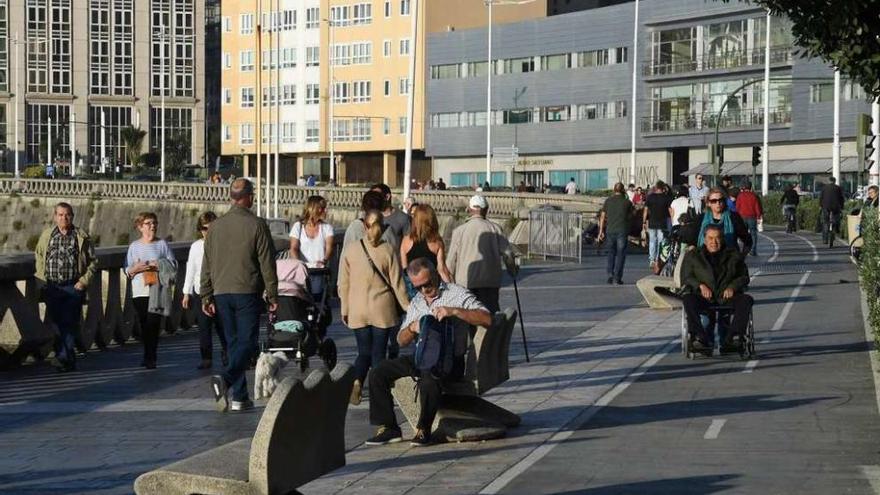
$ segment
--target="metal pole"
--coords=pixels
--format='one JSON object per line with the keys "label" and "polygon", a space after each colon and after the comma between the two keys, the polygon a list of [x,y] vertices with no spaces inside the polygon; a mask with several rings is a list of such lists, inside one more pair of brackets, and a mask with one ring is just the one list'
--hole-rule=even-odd
{"label": "metal pole", "polygon": [[841,82],[839,70],[835,70],[834,77],[834,124],[833,137],[832,160],[832,175],[839,184],[840,182],[840,152],[841,148],[840,141],[840,106]]}
{"label": "metal pole", "polygon": [[488,7],[488,34],[487,93],[486,128],[486,182],[491,183],[491,140],[492,118],[492,76],[494,71],[492,53],[492,9],[494,0],[485,0]]}
{"label": "metal pole", "polygon": [[[880,166],[880,146],[879,148],[880,142],[875,142],[880,139],[875,137],[874,150],[872,158],[874,162],[869,172],[869,183],[872,185],[880,185]],[[872,134],[876,136],[880,135],[880,98],[874,100],[872,107],[872,116],[873,120],[872,127]]]}
{"label": "metal pole", "polygon": [[255,70],[257,71],[255,96],[256,126],[255,132],[256,134],[255,142],[256,150],[256,168],[257,174],[255,188],[256,195],[255,200],[256,212],[257,216],[261,216],[262,184],[262,169],[263,165],[262,154],[262,125],[263,121],[262,116],[262,51],[262,1],[259,1],[257,10],[255,35],[256,39]]}
{"label": "metal pole", "polygon": [[76,120],[76,116],[75,112],[71,111],[71,115],[69,127],[70,141],[70,173],[71,177],[76,177],[76,164],[75,160],[76,156],[75,136]]}
{"label": "metal pole", "polygon": [[106,174],[106,164],[107,160],[106,149],[106,123],[105,112],[102,108],[101,115],[101,131],[100,146],[101,162],[100,169],[102,174]]}
{"label": "metal pole", "polygon": [[770,28],[771,20],[769,9],[766,18],[765,47],[764,89],[764,115],[762,166],[762,195],[765,196],[769,193],[769,128],[770,68],[770,38],[771,32]]}
{"label": "metal pole", "polygon": [[[275,97],[274,101],[276,122],[275,133],[274,187],[273,198],[273,217],[278,219],[279,215],[278,203],[279,189],[280,139],[281,134],[280,107],[281,86],[280,83],[280,64],[281,48],[280,32],[276,32],[275,35]],[[280,16],[280,0],[276,1],[277,16]],[[276,16],[276,31],[279,30],[280,18]]]}
{"label": "metal pole", "polygon": [[15,165],[15,178],[20,178],[20,152],[19,147],[20,143],[19,138],[19,107],[21,103],[21,94],[19,86],[20,61],[19,60],[20,47],[21,43],[18,37],[18,31],[15,34],[16,43],[15,60],[15,110],[14,114],[15,122],[15,136],[14,151],[15,155],[14,159]]}
{"label": "metal pole", "polygon": [[[160,29],[162,42],[160,45],[160,71],[161,75],[160,80],[161,105],[160,116],[160,138],[161,142],[160,155],[160,178],[161,182],[165,183],[165,168],[166,164],[165,157],[165,117],[166,119],[165,101],[166,85],[165,80],[166,76],[165,59],[166,44],[168,40],[165,23],[163,14]],[[105,172],[103,143],[102,145],[102,153],[101,168],[103,174]],[[102,144],[103,142],[103,112],[102,110]]]}
{"label": "metal pole", "polygon": [[[47,131],[48,135],[47,142],[47,168],[51,164],[53,164],[52,157],[53,153],[52,144],[52,118],[48,116],[48,124]],[[54,166],[53,168],[53,176],[54,174]]]}
{"label": "metal pole", "polygon": [[412,9],[410,13],[411,17],[411,27],[410,56],[408,72],[408,81],[407,118],[404,173],[403,182],[403,195],[404,199],[408,198],[410,194],[410,187],[412,166],[414,115],[414,100],[416,69],[416,53],[418,29],[418,12],[419,4],[418,0],[413,0]]}
{"label": "metal pole", "polygon": [[631,121],[631,157],[629,183],[635,183],[637,154],[636,149],[637,115],[637,72],[638,50],[638,34],[639,12],[639,0],[636,0],[635,5],[633,36],[632,62],[633,66],[632,71],[632,107],[629,112]]}
{"label": "metal pole", "polygon": [[333,182],[336,178],[335,150],[334,147],[335,136],[334,115],[334,59],[335,55],[334,36],[334,22],[331,15],[328,21],[329,25],[329,31],[330,51],[328,59],[329,61],[329,88],[328,92],[329,104],[329,129],[328,133],[329,139],[330,163],[330,178]]}
{"label": "metal pole", "polygon": [[516,277],[512,277],[514,285],[517,305],[518,312],[520,323],[524,351],[527,363],[530,362],[526,337],[524,329],[523,317],[522,312]]}

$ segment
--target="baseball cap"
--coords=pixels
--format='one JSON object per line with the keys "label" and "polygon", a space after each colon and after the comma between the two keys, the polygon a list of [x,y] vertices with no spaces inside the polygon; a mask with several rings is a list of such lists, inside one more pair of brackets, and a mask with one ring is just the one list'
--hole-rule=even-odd
{"label": "baseball cap", "polygon": [[475,195],[470,198],[469,204],[469,208],[487,209],[488,205],[486,200],[483,196],[479,195]]}

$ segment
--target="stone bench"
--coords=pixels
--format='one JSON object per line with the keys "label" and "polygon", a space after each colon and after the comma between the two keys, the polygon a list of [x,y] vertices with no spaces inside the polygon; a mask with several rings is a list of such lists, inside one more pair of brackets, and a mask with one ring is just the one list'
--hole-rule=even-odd
{"label": "stone bench", "polygon": [[137,495],[188,495],[192,494],[249,495],[294,494],[296,488],[333,470],[345,465],[344,430],[349,398],[354,379],[353,369],[348,365],[339,363],[329,375],[323,370],[313,370],[304,381],[291,377],[286,378],[278,387],[267,405],[252,440],[245,438],[193,456],[142,475],[135,480],[134,488]]}
{"label": "stone bench", "polygon": [[673,273],[673,277],[669,277],[653,275],[645,277],[637,281],[636,285],[645,300],[652,309],[677,309],[682,307],[681,299],[668,295],[668,291],[673,291],[681,288],[681,271],[684,259],[693,248],[689,247],[684,250],[678,258]]}
{"label": "stone bench", "polygon": [[[519,425],[520,417],[479,397],[488,391],[509,379],[509,364],[508,359],[510,342],[518,313],[510,308],[496,314],[491,328],[477,327],[473,333],[466,357],[464,377],[460,381],[442,383],[443,393],[432,430],[432,436],[449,441],[477,441],[504,437],[507,429]],[[418,397],[414,392],[415,382],[411,377],[405,377],[396,381],[392,393],[410,424],[415,428],[419,413]]]}

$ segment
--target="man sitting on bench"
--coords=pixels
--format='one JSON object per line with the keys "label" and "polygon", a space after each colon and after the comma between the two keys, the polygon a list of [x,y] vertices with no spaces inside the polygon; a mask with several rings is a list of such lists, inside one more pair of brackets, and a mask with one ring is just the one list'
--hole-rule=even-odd
{"label": "man sitting on bench", "polygon": [[723,306],[732,308],[734,318],[720,346],[721,353],[738,352],[749,321],[753,301],[752,297],[744,293],[750,279],[747,267],[742,255],[734,247],[725,247],[723,230],[720,226],[709,224],[705,229],[702,247],[687,254],[682,265],[681,278],[684,291],[683,305],[692,342],[691,347],[695,352],[711,352],[711,339],[701,321],[701,315],[707,314],[713,306]]}
{"label": "man sitting on bench", "polygon": [[[469,326],[492,326],[492,314],[477,300],[476,296],[463,287],[450,283],[443,283],[435,266],[427,258],[417,258],[408,264],[407,273],[417,293],[412,300],[397,337],[398,342],[402,348],[416,341],[420,328],[422,316],[431,315],[439,321],[452,317],[455,324],[455,350],[453,354],[455,361],[454,369],[464,370],[464,357],[467,351]],[[366,445],[381,445],[398,442],[403,438],[395,416],[391,390],[397,379],[410,376],[417,377],[420,413],[415,434],[411,442],[415,446],[425,446],[431,444],[431,429],[438,409],[441,392],[440,381],[429,372],[419,372],[412,355],[402,355],[394,359],[382,361],[372,369],[369,377],[370,391],[370,423],[378,427],[377,434],[366,441]]]}

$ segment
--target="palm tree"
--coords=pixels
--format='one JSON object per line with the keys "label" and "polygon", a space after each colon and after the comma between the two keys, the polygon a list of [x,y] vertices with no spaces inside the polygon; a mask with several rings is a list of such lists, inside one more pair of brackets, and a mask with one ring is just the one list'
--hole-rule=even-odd
{"label": "palm tree", "polygon": [[138,166],[141,160],[141,152],[143,141],[147,133],[142,129],[131,126],[127,126],[120,130],[120,138],[126,149],[126,157],[128,162],[134,167]]}

